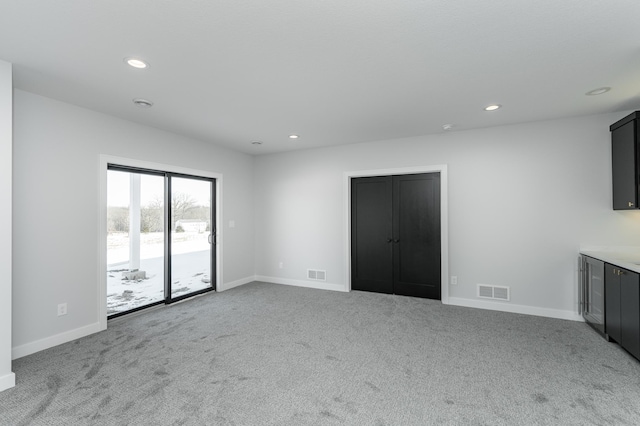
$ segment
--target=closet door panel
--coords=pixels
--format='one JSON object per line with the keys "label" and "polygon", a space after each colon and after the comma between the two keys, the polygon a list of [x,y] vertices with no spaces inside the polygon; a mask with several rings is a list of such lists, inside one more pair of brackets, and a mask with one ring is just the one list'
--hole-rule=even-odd
{"label": "closet door panel", "polygon": [[392,177],[368,177],[353,179],[351,184],[352,252],[352,289],[386,293],[393,293],[393,265],[392,254],[393,246],[390,240],[392,235],[392,206],[390,201],[392,194]]}
{"label": "closet door panel", "polygon": [[412,296],[440,299],[440,277],[441,273],[440,254],[440,191],[439,173],[427,174],[394,176],[393,181],[394,275],[394,293]]}

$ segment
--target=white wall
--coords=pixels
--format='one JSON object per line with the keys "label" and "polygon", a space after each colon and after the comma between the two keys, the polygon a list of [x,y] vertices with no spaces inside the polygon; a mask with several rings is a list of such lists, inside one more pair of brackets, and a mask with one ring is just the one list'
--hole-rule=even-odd
{"label": "white wall", "polygon": [[[223,174],[222,224],[234,219],[236,228],[224,230],[223,253],[223,282],[218,285],[222,288],[252,280],[254,275],[253,241],[253,157],[188,138],[139,125],[85,109],[22,91],[16,89],[14,104],[14,150],[13,293],[13,338],[14,358],[96,331],[99,315],[96,302],[98,294],[98,231],[100,154],[219,173]],[[57,303],[68,302],[68,315],[57,318]]]}
{"label": "white wall", "polygon": [[10,63],[0,61],[0,198],[4,206],[0,211],[0,272],[0,391],[15,386],[15,377],[11,370],[11,318],[12,306],[11,302],[12,286],[12,254],[11,250],[12,230],[12,85],[12,67]]}
{"label": "white wall", "polygon": [[[224,228],[222,289],[252,280],[255,275],[285,283],[305,283],[306,268],[326,269],[328,280],[324,288],[348,288],[345,277],[347,262],[344,191],[344,172],[447,164],[449,182],[449,273],[459,277],[459,284],[448,288],[451,303],[569,318],[576,318],[577,289],[575,259],[581,245],[640,245],[640,212],[615,212],[611,210],[609,125],[626,114],[619,113],[468,131],[253,157],[18,90],[14,91],[13,159],[13,305],[0,310],[0,380],[7,366],[7,342],[11,337],[8,315],[12,310],[14,354],[25,354],[92,332],[99,320],[97,311],[99,174],[100,154],[221,173],[224,177],[222,224],[234,219],[236,228]],[[485,304],[476,299],[476,283],[512,286],[511,303]],[[10,66],[0,63],[0,118],[10,117]],[[7,200],[11,189],[11,163],[0,166],[0,190]],[[1,157],[6,164],[12,146],[5,126],[0,128]],[[1,244],[0,267],[11,270],[11,249]],[[56,305],[67,301],[69,314],[57,318]],[[3,272],[0,290],[6,296],[12,289]],[[9,236],[11,219],[1,217],[0,224]]]}
{"label": "white wall", "polygon": [[[577,319],[577,251],[583,245],[640,245],[640,212],[615,212],[611,208],[610,124],[627,114],[619,113],[524,124],[294,152],[258,157],[255,162],[256,254],[256,276],[276,282],[291,283],[305,281],[307,267],[327,270],[327,288],[348,287],[344,277],[348,266],[344,223],[347,207],[343,199],[343,172],[348,171],[444,164],[448,165],[449,188],[449,273],[458,277],[458,285],[449,287],[450,303],[564,318]],[[487,303],[476,298],[477,283],[511,287],[511,301]]]}

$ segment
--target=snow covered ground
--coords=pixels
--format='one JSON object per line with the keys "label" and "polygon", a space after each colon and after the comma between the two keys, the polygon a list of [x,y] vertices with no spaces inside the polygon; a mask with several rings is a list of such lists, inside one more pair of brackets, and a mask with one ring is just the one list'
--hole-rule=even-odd
{"label": "snow covered ground", "polygon": [[[107,314],[111,314],[128,310],[164,299],[164,237],[162,233],[141,234],[140,271],[146,271],[146,279],[138,280],[131,280],[123,279],[122,273],[129,270],[129,242],[127,234],[114,234],[108,236],[107,263]],[[186,233],[173,234],[171,268],[172,266],[172,296],[178,296],[196,291],[211,286],[210,279],[210,251],[211,247],[208,241],[208,233]]]}

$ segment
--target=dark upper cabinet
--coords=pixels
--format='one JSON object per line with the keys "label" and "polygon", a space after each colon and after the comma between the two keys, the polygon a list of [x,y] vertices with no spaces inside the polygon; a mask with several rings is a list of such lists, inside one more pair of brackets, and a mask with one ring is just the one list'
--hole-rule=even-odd
{"label": "dark upper cabinet", "polygon": [[610,126],[612,146],[612,171],[613,193],[613,210],[627,210],[639,208],[638,204],[639,200],[640,168],[640,148],[639,144],[640,140],[638,132],[638,123],[640,119],[640,111],[636,111]]}

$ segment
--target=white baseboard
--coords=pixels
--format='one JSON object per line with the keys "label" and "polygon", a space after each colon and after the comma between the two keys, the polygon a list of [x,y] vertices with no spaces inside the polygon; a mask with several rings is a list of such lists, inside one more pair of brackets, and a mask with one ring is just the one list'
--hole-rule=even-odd
{"label": "white baseboard", "polygon": [[336,291],[343,292],[348,292],[344,285],[338,284],[329,283],[318,281],[313,281],[297,280],[287,279],[275,277],[270,277],[258,275],[255,276],[255,280],[265,282],[293,286],[326,290]]}
{"label": "white baseboard", "polygon": [[29,343],[12,348],[12,359],[17,359],[52,347],[78,339],[104,330],[100,322],[95,323],[49,337]]}
{"label": "white baseboard", "polygon": [[488,301],[453,297],[448,297],[448,304],[451,305],[467,307],[490,310],[530,315],[545,317],[583,322],[583,318],[576,312],[561,310],[521,305]]}
{"label": "white baseboard", "polygon": [[247,284],[256,280],[256,276],[250,276],[248,277],[242,278],[242,279],[222,284],[218,286],[216,290],[219,291],[223,291],[231,289],[242,285]]}
{"label": "white baseboard", "polygon": [[[12,348],[12,359],[16,359],[77,339],[104,330],[106,327],[99,322],[85,326],[29,343]],[[255,281],[255,276],[251,276],[242,279],[220,285],[217,291],[223,291]]]}
{"label": "white baseboard", "polygon": [[15,375],[12,371],[11,373],[4,375],[0,377],[0,392],[6,390],[15,386]]}

